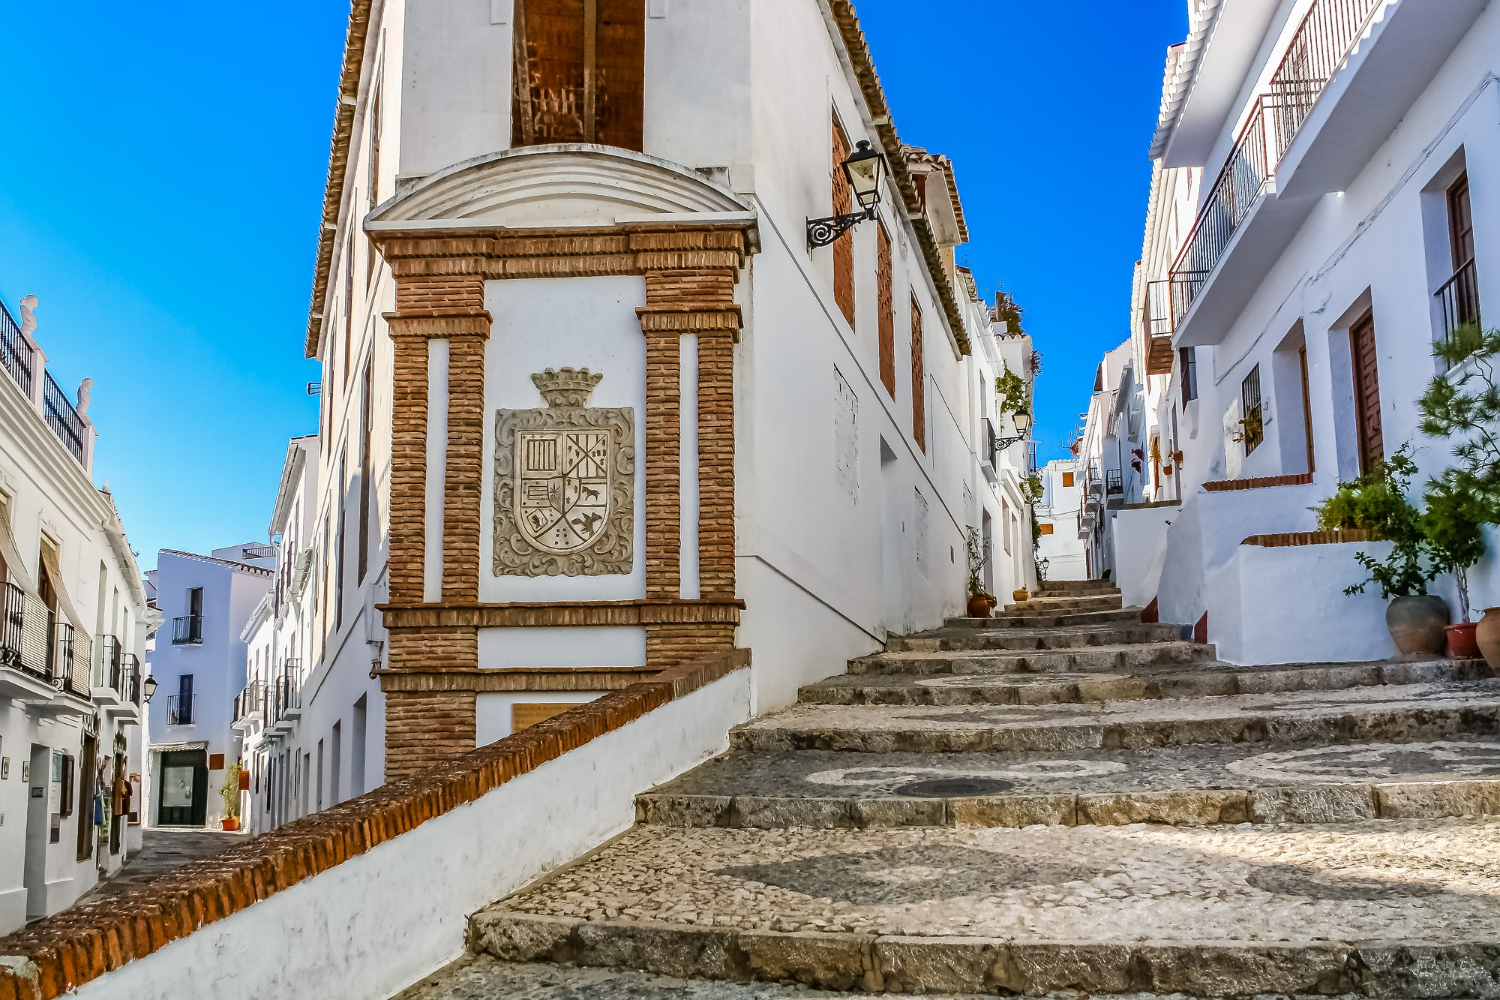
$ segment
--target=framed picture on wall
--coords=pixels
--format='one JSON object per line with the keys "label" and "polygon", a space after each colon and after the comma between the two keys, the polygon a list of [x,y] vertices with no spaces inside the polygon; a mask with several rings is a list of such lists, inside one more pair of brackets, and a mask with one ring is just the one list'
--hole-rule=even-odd
{"label": "framed picture on wall", "polygon": [[4,757],[0,759],[0,780],[4,780],[9,778],[10,766],[10,757]]}
{"label": "framed picture on wall", "polygon": [[21,773],[20,778],[23,783],[29,783],[30,779],[30,772],[29,761],[23,760],[21,764]]}

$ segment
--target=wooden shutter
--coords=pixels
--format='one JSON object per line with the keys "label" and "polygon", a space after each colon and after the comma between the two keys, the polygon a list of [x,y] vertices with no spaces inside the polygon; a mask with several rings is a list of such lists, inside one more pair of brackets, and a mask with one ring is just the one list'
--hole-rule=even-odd
{"label": "wooden shutter", "polygon": [[1384,452],[1374,326],[1372,315],[1368,314],[1351,327],[1351,352],[1361,471],[1370,471],[1384,460]]}
{"label": "wooden shutter", "polygon": [[925,451],[925,377],[922,311],[914,296],[911,301],[911,362],[913,425],[913,436],[919,448]]}
{"label": "wooden shutter", "polygon": [[[834,292],[836,304],[852,329],[855,325],[854,278],[854,252],[852,230],[839,236],[833,245],[834,261]],[[852,209],[852,193],[843,165],[850,152],[848,144],[836,120],[832,127],[832,205],[834,215],[851,213]]]}
{"label": "wooden shutter", "polygon": [[1306,449],[1307,473],[1315,472],[1315,456],[1311,415],[1311,398],[1306,345],[1302,344],[1298,351]]}
{"label": "wooden shutter", "polygon": [[641,151],[643,143],[644,0],[516,0],[512,109],[512,145],[523,146],[550,143],[587,142]]}
{"label": "wooden shutter", "polygon": [[878,339],[879,361],[881,382],[894,400],[896,390],[896,379],[894,353],[894,309],[891,246],[890,238],[883,224],[877,224]]}
{"label": "wooden shutter", "polygon": [[1075,484],[1075,480],[1074,473],[1070,472],[1064,472],[1062,475],[1062,484],[1064,488],[1072,488]]}
{"label": "wooden shutter", "polygon": [[1474,230],[1468,177],[1465,172],[1448,190],[1447,195],[1451,253],[1453,267],[1455,272],[1474,257]]}

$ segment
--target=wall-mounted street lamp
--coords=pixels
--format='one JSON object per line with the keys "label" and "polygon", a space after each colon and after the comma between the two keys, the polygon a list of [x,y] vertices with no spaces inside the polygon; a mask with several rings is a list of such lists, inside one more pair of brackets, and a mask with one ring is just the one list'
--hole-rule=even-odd
{"label": "wall-mounted street lamp", "polygon": [[855,151],[842,164],[854,197],[863,210],[807,221],[807,237],[809,249],[813,249],[831,244],[861,221],[874,218],[880,198],[880,186],[884,171],[885,156],[871,148],[869,140],[859,140]]}
{"label": "wall-mounted street lamp", "polygon": [[1011,445],[1027,439],[1031,423],[1031,415],[1023,410],[1013,414],[1012,418],[1016,432],[1015,436],[995,439],[995,461],[997,464],[999,453]]}
{"label": "wall-mounted street lamp", "polygon": [[143,683],[143,690],[145,702],[149,703],[158,687],[158,682],[154,675],[147,675]]}

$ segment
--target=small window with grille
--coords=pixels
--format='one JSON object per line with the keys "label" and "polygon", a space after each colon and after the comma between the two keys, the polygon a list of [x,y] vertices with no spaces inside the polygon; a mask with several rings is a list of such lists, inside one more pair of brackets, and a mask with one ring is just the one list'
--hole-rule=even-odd
{"label": "small window with grille", "polygon": [[1245,454],[1249,455],[1264,441],[1264,434],[1260,372],[1257,364],[1242,382],[1242,404]]}

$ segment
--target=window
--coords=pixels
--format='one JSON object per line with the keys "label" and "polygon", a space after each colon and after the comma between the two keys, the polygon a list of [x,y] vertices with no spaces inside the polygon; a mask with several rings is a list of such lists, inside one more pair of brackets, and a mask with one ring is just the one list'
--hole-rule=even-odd
{"label": "window", "polygon": [[1384,454],[1375,335],[1372,313],[1367,313],[1350,328],[1351,348],[1357,430],[1361,472],[1369,472],[1384,461]]}
{"label": "window", "polygon": [[1251,453],[1264,441],[1261,383],[1259,365],[1255,365],[1242,383],[1242,424],[1244,432],[1244,445],[1246,456]]}
{"label": "window", "polygon": [[922,311],[914,295],[911,301],[911,363],[913,426],[913,436],[919,448],[926,451],[925,390],[925,378]]}
{"label": "window", "polygon": [[877,224],[878,345],[880,380],[894,400],[896,388],[896,379],[894,353],[894,305],[891,248],[891,240],[883,224]]}
{"label": "window", "polygon": [[1179,348],[1179,364],[1181,373],[1182,397],[1184,408],[1188,402],[1197,398],[1197,386],[1195,348],[1190,347]]}
{"label": "window", "polygon": [[352,237],[346,237],[345,245],[342,254],[341,267],[344,273],[343,303],[344,317],[343,358],[342,362],[343,378],[346,384],[350,369],[350,361],[352,342],[354,306],[353,297],[353,280]]}
{"label": "window", "polygon": [[194,674],[179,674],[179,689],[177,694],[168,698],[168,725],[191,725],[194,721],[193,707],[195,702],[194,685]]}
{"label": "window", "polygon": [[334,594],[333,598],[334,624],[335,632],[341,628],[343,616],[344,563],[346,518],[345,509],[347,490],[345,458],[341,453],[339,462],[336,482],[339,492],[336,496],[337,504],[336,513],[337,523],[332,560]]}
{"label": "window", "polygon": [[[836,304],[851,328],[855,327],[854,250],[852,230],[840,235],[833,245],[834,263],[834,295]],[[832,126],[832,210],[835,216],[852,212],[852,190],[842,165],[850,154],[849,145],[836,119]]]}
{"label": "window", "polygon": [[1072,472],[1062,472],[1062,486],[1065,488],[1072,488],[1075,484],[1075,474]]}
{"label": "window", "polygon": [[[368,171],[367,176],[368,198],[368,209],[373,210],[379,202],[380,149],[382,125],[382,77],[377,75],[370,104],[368,135]],[[365,240],[366,265],[366,289],[368,293],[374,275],[378,254],[373,242]]]}
{"label": "window", "polygon": [[363,583],[368,567],[369,543],[369,515],[371,486],[370,481],[372,465],[371,459],[372,415],[372,360],[366,360],[362,380],[362,399],[361,430],[362,434],[357,547],[357,577],[359,583]]}
{"label": "window", "polygon": [[1010,511],[1008,501],[1002,498],[1002,538],[1004,553],[1011,554],[1012,549],[1011,534]]}
{"label": "window", "polygon": [[643,0],[528,0],[516,6],[513,59],[512,146],[570,142],[596,143],[639,151],[643,148],[644,12]]}
{"label": "window", "polygon": [[1447,191],[1447,199],[1452,262],[1455,272],[1475,257],[1474,231],[1468,178],[1466,172]]}
{"label": "window", "polygon": [[1451,258],[1453,274],[1436,293],[1442,313],[1443,334],[1446,339],[1460,326],[1481,323],[1475,255],[1475,238],[1468,178],[1465,172],[1448,189],[1446,195]]}
{"label": "window", "polygon": [[350,795],[360,795],[365,789],[365,769],[367,714],[367,695],[362,695],[353,707],[351,735],[351,746]]}
{"label": "window", "polygon": [[1044,535],[1050,535],[1054,533],[1054,525],[1050,523],[1044,523],[1039,526],[1039,534]]}

